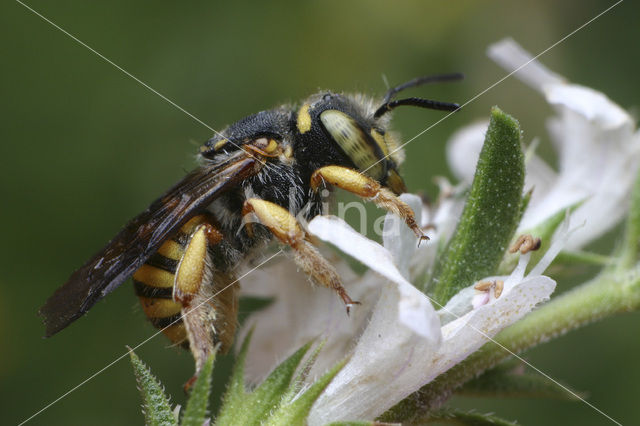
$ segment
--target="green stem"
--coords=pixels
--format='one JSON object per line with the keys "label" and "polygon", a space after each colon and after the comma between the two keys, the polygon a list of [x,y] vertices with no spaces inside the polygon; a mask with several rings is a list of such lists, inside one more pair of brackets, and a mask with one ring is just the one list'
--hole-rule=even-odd
{"label": "green stem", "polygon": [[620,258],[619,267],[622,268],[628,268],[633,266],[638,260],[638,252],[640,244],[640,172],[639,172],[635,182],[631,197],[631,204],[628,218],[627,219],[625,235],[622,247],[622,254]]}
{"label": "green stem", "polygon": [[384,421],[409,421],[425,415],[441,406],[457,388],[510,356],[510,351],[517,354],[550,339],[599,319],[623,312],[640,309],[640,270],[634,269],[621,274],[609,272],[603,273],[592,280],[561,295],[498,334],[495,339],[500,345],[490,342],[463,361],[395,406],[380,418]]}
{"label": "green stem", "polygon": [[562,264],[570,264],[602,266],[609,266],[616,261],[612,257],[595,253],[583,251],[561,251],[554,260],[555,263]]}

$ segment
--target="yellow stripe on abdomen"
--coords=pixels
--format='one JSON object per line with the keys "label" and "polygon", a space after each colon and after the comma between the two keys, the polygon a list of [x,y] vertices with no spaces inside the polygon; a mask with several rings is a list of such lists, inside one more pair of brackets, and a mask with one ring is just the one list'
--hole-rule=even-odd
{"label": "yellow stripe on abdomen", "polygon": [[161,255],[173,260],[178,261],[180,260],[184,253],[184,249],[182,245],[172,240],[166,240],[160,247],[157,252]]}
{"label": "yellow stripe on abdomen", "polygon": [[182,308],[181,304],[170,299],[139,297],[144,313],[150,318],[159,318],[172,316],[180,313]]}
{"label": "yellow stripe on abdomen", "polygon": [[133,274],[133,279],[152,287],[160,287],[164,288],[169,287],[173,287],[174,283],[174,274],[158,268],[144,264]]}

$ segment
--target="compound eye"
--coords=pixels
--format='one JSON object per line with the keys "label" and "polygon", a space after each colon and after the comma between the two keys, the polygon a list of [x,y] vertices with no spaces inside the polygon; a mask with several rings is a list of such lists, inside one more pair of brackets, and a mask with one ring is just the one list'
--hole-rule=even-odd
{"label": "compound eye", "polygon": [[338,110],[326,110],[320,114],[320,118],[325,128],[344,153],[349,157],[356,167],[369,176],[379,181],[385,177],[386,173],[386,163],[383,151],[373,138],[365,132],[359,124],[350,116]]}

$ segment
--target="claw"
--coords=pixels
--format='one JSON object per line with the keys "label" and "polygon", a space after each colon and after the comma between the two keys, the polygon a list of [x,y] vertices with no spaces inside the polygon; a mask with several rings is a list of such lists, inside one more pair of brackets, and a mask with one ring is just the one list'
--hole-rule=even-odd
{"label": "claw", "polygon": [[362,304],[358,301],[353,301],[349,303],[346,303],[346,312],[349,317],[351,308],[352,307],[355,305],[360,305]]}
{"label": "claw", "polygon": [[428,236],[423,234],[418,237],[418,241],[417,246],[420,247],[420,245],[422,242],[423,241],[427,241],[431,239]]}
{"label": "claw", "polygon": [[350,313],[351,307],[355,305],[361,305],[361,303],[357,301],[352,300],[350,297],[343,288],[340,288],[336,290],[343,301],[346,307],[346,311],[348,316]]}

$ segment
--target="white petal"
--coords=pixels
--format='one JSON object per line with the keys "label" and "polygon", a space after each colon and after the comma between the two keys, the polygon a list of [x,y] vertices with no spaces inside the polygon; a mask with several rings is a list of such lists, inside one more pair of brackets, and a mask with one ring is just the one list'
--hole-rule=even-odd
{"label": "white petal", "polygon": [[490,292],[480,292],[482,293],[475,294],[472,299],[471,306],[472,304],[473,309],[477,309],[479,307],[487,304],[490,300]]}
{"label": "white petal", "polygon": [[478,306],[483,305],[489,302],[489,292],[479,292],[473,288],[475,284],[460,291],[449,300],[445,306],[437,311],[439,315],[442,326],[466,314]]}
{"label": "white petal", "polygon": [[[568,248],[579,248],[598,237],[616,225],[626,213],[629,193],[637,172],[640,161],[640,135],[634,132],[634,120],[629,114],[603,94],[587,87],[567,83],[564,79],[553,73],[536,61],[532,61],[517,72],[516,76],[545,95],[547,100],[556,110],[558,115],[550,120],[548,124],[550,134],[559,154],[559,175],[549,191],[534,191],[529,207],[520,225],[520,229],[529,229],[554,214],[580,201],[585,201],[573,215],[575,222],[586,221],[586,226],[578,231],[568,243]],[[532,60],[531,55],[508,38],[489,47],[489,56],[509,71],[513,71],[522,65]]]}
{"label": "white petal", "polygon": [[317,216],[309,224],[308,230],[317,237],[334,245],[342,251],[358,260],[396,285],[394,287],[398,297],[398,313],[400,322],[403,326],[424,337],[434,342],[440,341],[440,326],[438,318],[429,300],[425,298],[423,294],[407,281],[395,266],[393,257],[390,252],[375,242],[364,237],[353,229],[340,218],[333,216]]}
{"label": "white petal", "polygon": [[334,379],[313,407],[309,420],[309,425],[320,425],[330,421],[354,419],[374,419],[410,394],[414,392],[471,354],[502,329],[521,318],[539,303],[547,300],[555,287],[555,282],[547,277],[536,276],[512,285],[506,285],[501,297],[464,315],[443,327],[444,340],[441,345],[434,345],[393,322],[396,316],[394,292],[385,291],[374,312],[370,323],[356,346],[354,354],[345,367]]}
{"label": "white petal", "polygon": [[535,276],[526,278],[518,284],[509,286],[505,281],[505,288],[500,298],[494,299],[488,304],[475,309],[464,316],[444,326],[443,331],[444,342],[436,357],[441,358],[439,374],[462,360],[505,327],[517,321],[529,312],[538,304],[547,300],[555,288],[555,281],[545,276]]}
{"label": "white petal", "polygon": [[[478,292],[474,287],[476,283],[461,290],[448,301],[446,305],[437,311],[443,326],[481,306],[485,305],[490,301],[495,299],[495,295],[494,291]],[[523,280],[526,269],[531,257],[531,253],[520,256],[518,263],[509,276],[501,276],[487,277],[479,280],[476,282],[483,282],[487,281],[492,282],[499,280],[503,281],[504,288],[510,288]]]}
{"label": "white petal", "polygon": [[423,361],[431,358],[438,345],[417,335],[409,329],[401,325],[398,320],[399,293],[389,286],[384,292],[374,310],[371,320],[359,341],[355,351],[342,371],[336,376],[315,404],[308,419],[309,425],[321,425],[331,421],[361,419],[372,420],[399,400],[401,395],[406,395],[409,389],[405,380],[408,372],[409,379],[418,380],[426,373],[420,367],[424,366]]}
{"label": "white petal", "polygon": [[546,87],[545,92],[547,100],[550,104],[560,108],[565,108],[574,112],[582,116],[585,120],[590,121],[595,125],[602,130],[608,130],[626,127],[630,130],[633,126],[633,122],[631,116],[618,105],[613,102],[605,95],[588,87],[572,84],[564,84],[550,85]]}
{"label": "white petal", "polygon": [[324,254],[337,269],[347,291],[355,300],[359,300],[363,304],[353,308],[348,317],[343,303],[333,290],[322,287],[313,286],[303,271],[298,271],[293,261],[284,256],[275,263],[259,269],[242,279],[241,285],[242,295],[274,298],[273,303],[264,309],[254,313],[247,319],[236,340],[242,342],[250,328],[255,328],[247,356],[245,377],[251,382],[256,382],[263,378],[277,365],[302,346],[312,340],[318,338],[327,339],[311,374],[321,373],[343,358],[353,345],[355,337],[360,335],[369,318],[370,309],[375,305],[384,280],[372,273],[359,277],[334,253],[329,252]]}
{"label": "white petal", "polygon": [[[406,279],[410,279],[409,272],[409,268],[414,255],[418,247],[418,240],[412,230],[407,226],[403,219],[392,213],[388,213],[385,217],[384,221],[383,238],[383,244],[385,249],[389,250],[393,258],[398,269]],[[422,221],[422,200],[418,196],[411,194],[402,194],[399,198],[411,207],[415,215],[416,223],[420,224]],[[429,242],[424,242],[420,245],[425,245]]]}
{"label": "white petal", "polygon": [[517,71],[515,75],[524,82],[538,91],[542,91],[545,86],[564,82],[564,78],[548,69],[539,62],[534,60],[529,52],[526,51],[511,38],[506,38],[489,46],[487,51],[487,55],[506,70],[510,72]]}

